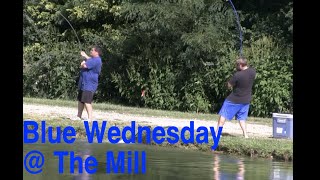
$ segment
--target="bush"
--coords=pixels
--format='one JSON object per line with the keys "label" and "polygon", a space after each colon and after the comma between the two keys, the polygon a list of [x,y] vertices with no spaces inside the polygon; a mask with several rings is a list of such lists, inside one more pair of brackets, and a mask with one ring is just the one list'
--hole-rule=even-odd
{"label": "bush", "polygon": [[257,40],[251,42],[251,47],[245,49],[245,53],[249,62],[252,66],[256,68],[257,74],[253,89],[253,97],[251,110],[251,114],[255,116],[262,117],[270,117],[272,114],[272,112],[287,113],[292,113],[292,108],[293,96],[292,92],[293,84],[293,68],[292,53],[290,49],[283,47],[279,46],[272,38],[265,36]]}

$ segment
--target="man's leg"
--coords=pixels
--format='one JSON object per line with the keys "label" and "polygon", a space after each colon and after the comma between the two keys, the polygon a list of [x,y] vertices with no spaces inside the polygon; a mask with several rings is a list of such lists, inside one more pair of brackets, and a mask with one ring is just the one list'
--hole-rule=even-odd
{"label": "man's leg", "polygon": [[88,115],[88,120],[91,121],[92,121],[92,104],[90,103],[85,103],[86,110]]}
{"label": "man's leg", "polygon": [[83,98],[83,92],[84,91],[80,90],[79,89],[77,98],[78,102],[78,110],[77,117],[71,119],[74,120],[81,120],[82,115],[84,107]]}
{"label": "man's leg", "polygon": [[246,124],[246,120],[239,120],[239,123],[242,129],[244,137],[247,138],[248,138]]}
{"label": "man's leg", "polygon": [[92,118],[92,106],[93,96],[93,92],[89,91],[85,91],[83,92],[84,96],[84,105],[88,115],[88,120],[90,121],[94,120]]}
{"label": "man's leg", "polygon": [[248,138],[247,130],[246,121],[247,117],[248,119],[249,106],[251,105],[247,104],[243,104],[241,108],[237,114],[236,115],[237,120],[238,120],[243,132],[243,136],[246,138]]}
{"label": "man's leg", "polygon": [[223,127],[225,123],[226,118],[220,115],[217,126],[216,132],[216,136],[217,136],[219,128],[219,127]]}
{"label": "man's leg", "polygon": [[218,114],[220,115],[218,122],[216,131],[216,135],[217,135],[219,128],[219,127],[223,127],[225,123],[226,119],[231,120],[234,116],[236,112],[235,105],[231,102],[227,100],[225,100]]}
{"label": "man's leg", "polygon": [[81,118],[82,116],[83,111],[84,107],[84,103],[83,103],[79,101],[78,102],[78,113],[77,117]]}

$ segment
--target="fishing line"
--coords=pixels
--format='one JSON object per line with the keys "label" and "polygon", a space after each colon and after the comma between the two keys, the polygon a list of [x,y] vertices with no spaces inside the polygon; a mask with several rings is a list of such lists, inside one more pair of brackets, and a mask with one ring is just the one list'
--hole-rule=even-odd
{"label": "fishing line", "polygon": [[[229,1],[232,7],[234,14],[236,17],[238,28],[239,32],[240,46],[240,57],[242,57],[242,43],[243,41],[241,27],[239,17],[237,12],[232,2],[232,0],[227,0],[225,1]],[[212,62],[201,62],[206,66],[211,66],[215,64]]]}
{"label": "fishing line", "polygon": [[72,29],[74,33],[75,34],[78,41],[79,46],[80,50],[81,52],[82,50],[82,46],[77,34],[75,30],[72,25],[66,17],[64,16],[63,15],[60,11],[58,11],[59,15],[60,15],[65,19]]}
{"label": "fishing line", "polygon": [[238,26],[239,33],[240,45],[240,57],[242,57],[242,43],[243,39],[242,38],[242,34],[241,27],[238,14],[232,2],[232,0],[227,0],[225,1],[229,1],[233,9],[233,11],[236,17]]}

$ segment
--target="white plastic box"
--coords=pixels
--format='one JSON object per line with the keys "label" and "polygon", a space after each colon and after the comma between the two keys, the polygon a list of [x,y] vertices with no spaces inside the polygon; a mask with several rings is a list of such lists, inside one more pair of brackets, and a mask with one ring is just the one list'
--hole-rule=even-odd
{"label": "white plastic box", "polygon": [[288,138],[292,139],[293,137],[293,115],[291,114],[287,114],[273,113],[273,137],[276,138]]}

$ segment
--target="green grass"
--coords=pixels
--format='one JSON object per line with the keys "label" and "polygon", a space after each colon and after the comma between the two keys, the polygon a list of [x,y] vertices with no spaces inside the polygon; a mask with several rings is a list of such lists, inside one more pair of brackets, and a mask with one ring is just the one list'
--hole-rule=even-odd
{"label": "green grass", "polygon": [[271,158],[282,160],[291,161],[293,158],[293,141],[289,139],[262,138],[253,138],[247,139],[239,137],[232,137],[224,136],[219,143],[218,150],[232,154],[246,155],[249,156],[254,157]]}
{"label": "green grass", "polygon": [[[110,111],[118,113],[128,114],[157,117],[178,118],[192,120],[192,119],[211,120],[218,120],[219,116],[216,114],[210,114],[186,112],[174,111],[159,110],[146,108],[132,107],[125,106],[112,104],[108,103],[94,103],[93,106],[94,110]],[[33,104],[51,105],[58,106],[56,105],[67,107],[72,107],[77,108],[77,101],[65,100],[58,99],[52,100],[47,99],[31,98],[24,97],[23,100],[24,103]],[[272,126],[272,118],[267,118],[249,117],[247,122],[250,123],[267,125]],[[231,121],[232,123],[236,123],[236,121]]]}

